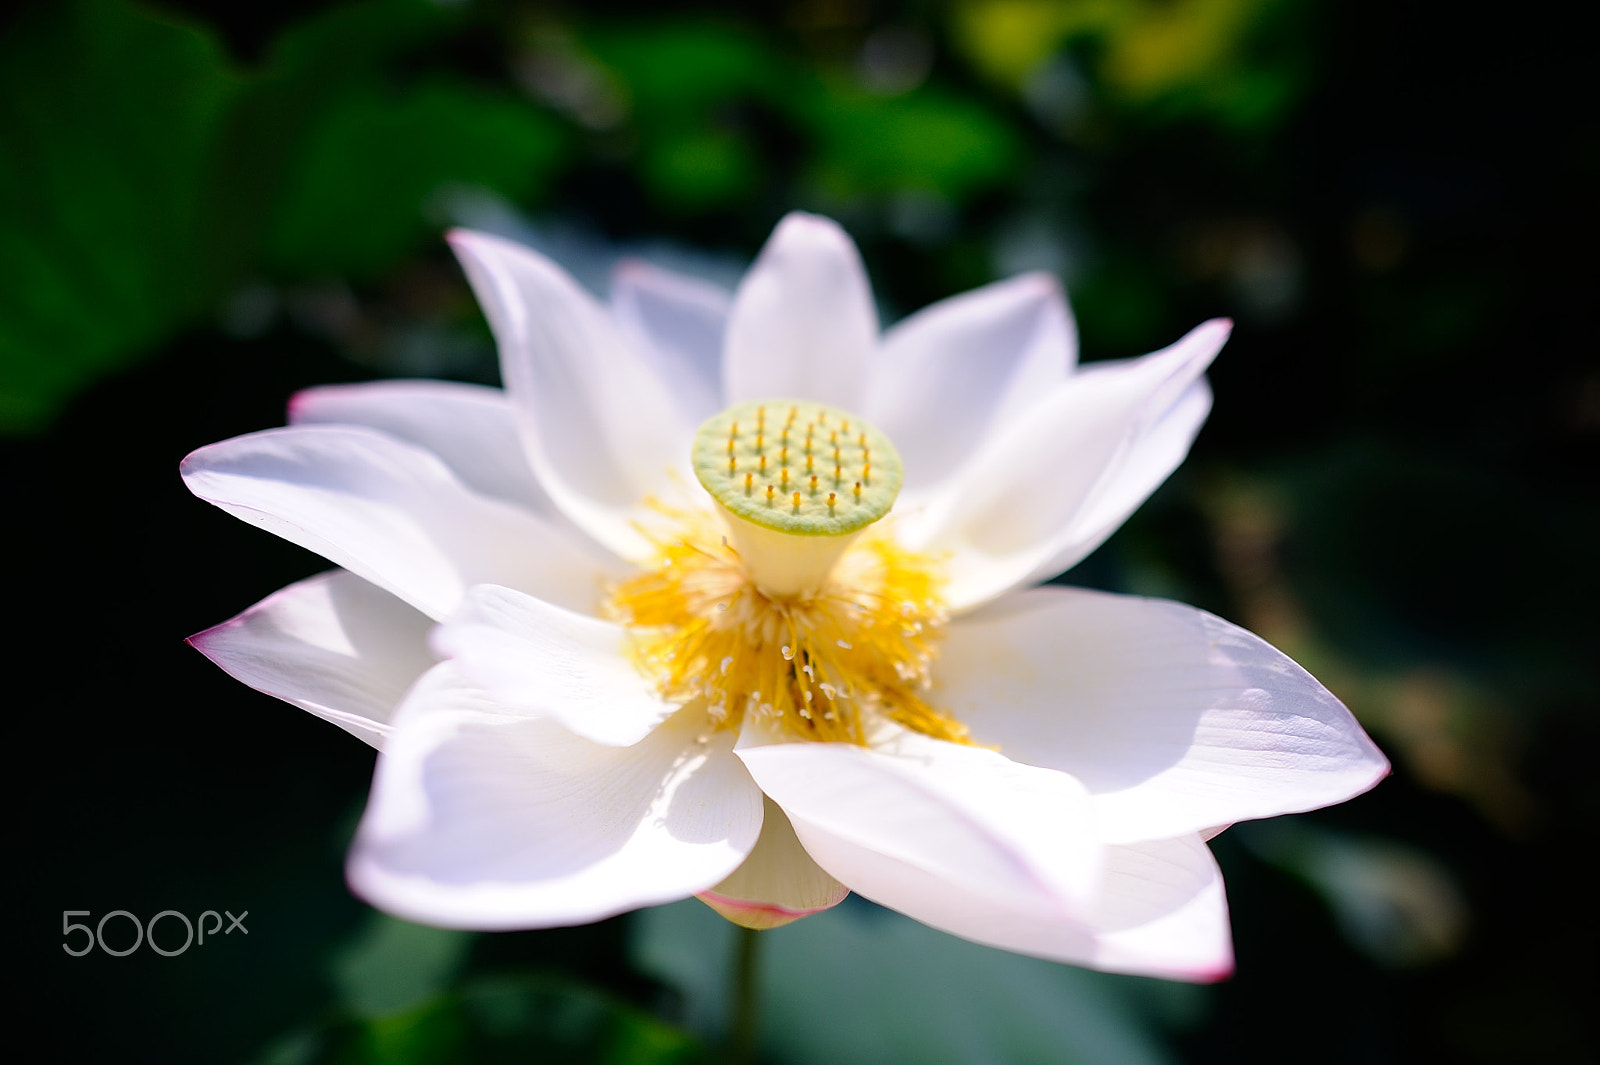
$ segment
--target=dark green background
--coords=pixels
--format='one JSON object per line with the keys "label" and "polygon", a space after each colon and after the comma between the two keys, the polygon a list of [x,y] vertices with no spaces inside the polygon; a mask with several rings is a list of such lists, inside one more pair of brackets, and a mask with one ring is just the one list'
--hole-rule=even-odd
{"label": "dark green background", "polygon": [[[1293,0],[1107,0],[1095,3],[534,4],[381,0],[336,4],[71,2],[29,4],[0,21],[0,416],[9,614],[8,695],[16,1022],[65,1061],[681,1061],[712,1054],[724,996],[716,982],[727,937],[694,906],[569,930],[471,938],[380,920],[346,894],[339,868],[371,772],[372,752],[310,717],[236,685],[181,641],[324,564],[189,497],[176,462],[200,444],[282,423],[285,398],[307,384],[402,375],[494,380],[489,336],[439,235],[452,222],[525,224],[577,269],[640,250],[730,277],[789,208],[832,214],[856,235],[890,318],[1019,268],[1054,268],[1067,282],[1088,358],[1138,355],[1221,313],[1238,327],[1212,374],[1217,406],[1186,467],[1070,581],[1182,598],[1256,629],[1296,656],[1345,698],[1396,763],[1377,791],[1337,809],[1228,832],[1213,845],[1228,877],[1240,971],[1207,990],[1088,974],[965,947],[857,903],[772,935],[771,1061],[841,1061],[832,1032],[867,1061],[1593,1062],[1596,890],[1584,865],[1600,822],[1595,465],[1600,403],[1594,322],[1600,140],[1593,121],[1592,50],[1554,8]],[[249,910],[248,929],[173,958],[63,954],[60,912]]]}

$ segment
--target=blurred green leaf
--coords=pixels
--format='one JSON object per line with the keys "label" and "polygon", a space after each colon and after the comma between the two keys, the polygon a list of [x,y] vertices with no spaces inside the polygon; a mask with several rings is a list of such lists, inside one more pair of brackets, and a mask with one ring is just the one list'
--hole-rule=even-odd
{"label": "blurred green leaf", "polygon": [[288,1035],[256,1059],[258,1065],[456,1065],[460,1063],[522,1065],[688,1065],[706,1060],[702,1046],[696,1040],[603,991],[568,977],[539,974],[483,977],[406,1010],[374,1019],[338,1018],[321,1027]]}
{"label": "blurred green leaf", "polygon": [[128,362],[217,296],[219,279],[204,258],[200,210],[212,148],[223,115],[239,84],[214,36],[196,26],[116,0],[78,0],[58,5],[37,5],[0,46],[0,261],[6,265],[0,289],[0,431],[37,429],[82,383]]}
{"label": "blurred green leaf", "polygon": [[788,63],[760,38],[733,26],[714,22],[693,21],[597,28],[584,38],[600,61],[613,68],[628,83],[630,108],[643,128],[692,123],[701,120],[712,107],[743,95],[766,94],[796,76]]}
{"label": "blurred green leaf", "polygon": [[930,87],[900,96],[883,98],[832,78],[796,102],[798,114],[818,145],[812,167],[812,179],[828,196],[840,198],[911,191],[931,192],[957,202],[1017,174],[1023,158],[1022,140],[1013,127],[978,102]]}
{"label": "blurred green leaf", "polygon": [[471,933],[412,924],[373,911],[360,935],[331,959],[333,980],[346,1006],[358,1016],[378,1018],[403,1012],[445,990],[453,982],[475,938]]}
{"label": "blurred green leaf", "polygon": [[293,276],[329,274],[363,277],[377,275],[419,247],[434,224],[427,215],[430,198],[453,185],[483,185],[520,201],[540,191],[564,156],[562,131],[556,121],[525,102],[437,79],[394,94],[364,84],[330,106],[312,131],[274,222],[267,251],[270,264]]}
{"label": "blurred green leaf", "polygon": [[[983,947],[946,935],[897,914],[853,898],[837,908],[761,934],[760,991],[764,1057],[787,1063],[966,1065],[1001,1061],[1016,1063],[1154,1065],[1171,1060],[1155,1030],[1191,1016],[1203,991],[1191,986],[1101,974]],[[676,986],[687,998],[691,1027],[715,1038],[725,1030],[731,991],[726,982],[735,929],[703,904],[692,900],[635,914],[633,952],[637,966]]]}
{"label": "blurred green leaf", "polygon": [[676,210],[706,210],[751,197],[762,185],[764,167],[739,109],[783,94],[783,87],[797,75],[780,55],[755,36],[721,23],[692,22],[618,28],[598,27],[584,39],[596,60],[605,66],[625,89],[627,112],[640,139],[638,163],[641,181],[662,204]]}

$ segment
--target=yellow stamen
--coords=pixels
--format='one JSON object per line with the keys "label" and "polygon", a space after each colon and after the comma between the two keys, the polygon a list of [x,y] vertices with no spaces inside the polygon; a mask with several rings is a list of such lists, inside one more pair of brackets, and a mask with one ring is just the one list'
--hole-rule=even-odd
{"label": "yellow stamen", "polygon": [[750,724],[794,739],[867,744],[877,727],[889,721],[939,739],[971,744],[967,728],[930,704],[930,671],[946,619],[939,568],[932,558],[900,548],[890,536],[871,528],[854,542],[819,593],[807,598],[776,598],[763,594],[748,580],[736,555],[715,549],[719,535],[707,516],[669,512],[681,525],[678,535],[657,541],[657,559],[649,570],[612,588],[606,613],[631,627],[635,660],[659,681],[662,697],[674,703],[700,702],[721,727],[736,730]]}

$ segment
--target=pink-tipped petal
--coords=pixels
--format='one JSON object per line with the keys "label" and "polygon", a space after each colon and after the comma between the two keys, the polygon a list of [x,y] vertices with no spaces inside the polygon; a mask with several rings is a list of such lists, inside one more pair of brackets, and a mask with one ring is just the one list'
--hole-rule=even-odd
{"label": "pink-tipped petal", "polygon": [[346,571],[333,571],[290,585],[233,618],[191,637],[189,643],[237,680],[340,726],[373,746],[381,748],[393,712],[412,683],[434,663],[426,642],[430,619],[388,593]]}
{"label": "pink-tipped petal", "polygon": [[1221,876],[1206,846],[1196,837],[1109,848],[1096,906],[1070,917],[1045,918],[1021,908],[1007,906],[953,884],[930,882],[917,892],[917,908],[907,909],[891,898],[880,898],[852,883],[852,889],[938,929],[963,938],[1023,954],[1107,971],[1210,983],[1232,972],[1232,946]]}
{"label": "pink-tipped petal", "polygon": [[1019,593],[952,623],[934,674],[942,706],[969,726],[978,742],[996,745],[1014,760],[1061,770],[1081,780],[1092,796],[1097,830],[1109,844],[1171,838],[1243,820],[1307,810],[1346,800],[1372,787],[1387,772],[1388,763],[1341,702],[1298,665],[1258,637],[1203,611],[1174,602],[1047,586]]}
{"label": "pink-tipped petal", "polygon": [[481,494],[523,507],[547,519],[563,520],[533,474],[522,451],[515,414],[506,394],[500,389],[455,382],[419,380],[392,380],[313,387],[297,393],[288,404],[291,425],[338,424],[369,427],[428,450],[443,460],[464,485]]}
{"label": "pink-tipped petal", "polygon": [[190,491],[238,517],[307,548],[391,592],[436,620],[449,616],[472,584],[501,583],[574,610],[591,611],[597,607],[605,577],[616,574],[619,563],[600,549],[580,541],[528,511],[469,491],[434,454],[374,430],[350,426],[304,425],[253,433],[201,448],[184,459],[181,472]]}
{"label": "pink-tipped petal", "polygon": [[764,800],[762,831],[754,849],[734,873],[710,890],[700,893],[699,898],[729,921],[751,929],[775,928],[839,904],[848,894],[848,889],[819,867],[801,845],[793,827],[780,807],[769,798]]}

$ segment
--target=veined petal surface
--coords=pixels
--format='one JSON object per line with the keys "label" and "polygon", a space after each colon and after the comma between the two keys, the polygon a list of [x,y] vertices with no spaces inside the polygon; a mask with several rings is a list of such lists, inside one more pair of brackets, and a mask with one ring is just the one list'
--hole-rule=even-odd
{"label": "veined petal surface", "polygon": [[431,619],[375,585],[339,569],[285,587],[239,615],[190,638],[188,642],[241,683],[305,709],[381,749],[393,713],[406,691],[434,661],[426,642]]}
{"label": "veined petal surface", "polygon": [[711,728],[703,713],[685,711],[630,748],[594,744],[549,719],[510,712],[446,662],[426,674],[403,703],[375,775],[372,794],[346,869],[353,890],[379,907],[402,918],[447,927],[482,929],[537,928],[590,922],[640,907],[685,898],[720,882],[742,862],[760,835],[762,796],[732,751],[732,734]]}
{"label": "veined petal surface", "polygon": [[1076,360],[1076,330],[1058,282],[1047,274],[1030,274],[1002,281],[934,304],[888,329],[873,369],[864,415],[891,438],[905,466],[905,501],[937,485],[957,470],[996,427],[1003,426],[1063,383]]}
{"label": "veined petal surface", "polygon": [[1387,773],[1387,762],[1339,700],[1294,662],[1258,637],[1203,611],[1174,602],[1046,586],[1017,594],[952,623],[934,674],[939,703],[970,727],[978,742],[993,744],[1015,761],[1062,770],[1081,780],[1092,796],[1096,829],[1109,844],[1173,838],[1242,820],[1303,811],[1346,800],[1370,788]]}
{"label": "veined petal surface", "polygon": [[189,490],[248,522],[309,549],[388,590],[430,616],[441,620],[454,610],[470,585],[500,583],[581,612],[596,608],[604,578],[615,573],[619,564],[599,549],[580,542],[526,510],[472,493],[431,453],[374,430],[348,426],[316,425],[282,428],[245,435],[199,449],[183,460],[182,473]]}
{"label": "veined petal surface", "polygon": [[291,425],[339,424],[369,427],[428,450],[441,459],[464,485],[480,494],[524,507],[546,519],[565,520],[538,483],[523,453],[514,411],[504,390],[465,383],[423,380],[391,380],[354,384],[320,386],[302,390],[290,399],[289,418]]}
{"label": "veined petal surface", "polygon": [[1092,826],[1092,810],[1083,786],[1066,774],[1013,762],[991,751],[948,743],[905,732],[870,749],[849,744],[801,743],[742,746],[737,751],[764,792],[784,809],[803,845],[822,868],[853,890],[915,917],[926,902],[922,894],[945,885],[1045,919],[1065,916],[1088,904],[1101,874],[1103,852]]}
{"label": "veined petal surface", "polygon": [[499,347],[502,379],[517,413],[528,460],[545,491],[576,524],[622,557],[638,560],[648,557],[652,547],[635,523],[652,517],[643,502],[674,490],[673,471],[679,471],[681,484],[694,483],[687,470],[690,435],[670,393],[650,363],[634,351],[604,308],[561,268],[536,252],[498,237],[458,230],[449,239],[485,312]]}
{"label": "veined petal surface", "polygon": [[[1075,529],[1078,516],[1096,503],[1096,489],[1105,484],[1106,475],[1150,432],[1165,425],[1164,418],[1177,405],[1192,411],[1189,389],[1224,344],[1231,325],[1220,319],[1201,326],[1167,349],[1130,361],[1084,367],[1009,424],[996,429],[958,476],[946,481],[921,515],[909,516],[903,535],[911,547],[949,555],[949,582],[945,599],[957,610],[969,608],[1037,578],[1055,558],[1069,555],[1082,534]],[[1135,471],[1160,466],[1145,460]]]}
{"label": "veined petal surface", "polygon": [[675,407],[687,432],[692,434],[699,424],[723,408],[721,372],[722,348],[732,297],[727,291],[707,281],[661,269],[639,260],[626,260],[615,269],[611,288],[610,309],[624,337],[649,361],[676,401]]}
{"label": "veined petal surface", "polygon": [[859,412],[866,397],[867,373],[878,343],[878,324],[869,281],[854,242],[835,222],[821,217],[797,212],[787,215],[779,224],[736,291],[727,326],[723,362],[725,403],[759,399],[807,399]]}
{"label": "veined petal surface", "polygon": [[642,740],[677,709],[661,701],[654,684],[637,669],[628,656],[630,635],[618,624],[576,614],[511,589],[487,584],[470,589],[459,611],[433,634],[434,649],[456,661],[464,675],[508,705],[523,708],[555,721],[593,743],[627,747]]}
{"label": "veined petal surface", "polygon": [[897,898],[880,898],[852,884],[855,890],[931,926],[963,938],[1023,954],[1111,971],[1203,982],[1219,980],[1232,972],[1232,951],[1225,896],[1220,873],[1206,846],[1197,836],[1109,848],[1094,905],[1072,915],[1048,917],[971,892],[965,886],[931,878],[921,870],[909,870],[903,875],[927,878],[913,893],[915,908],[908,908]]}

